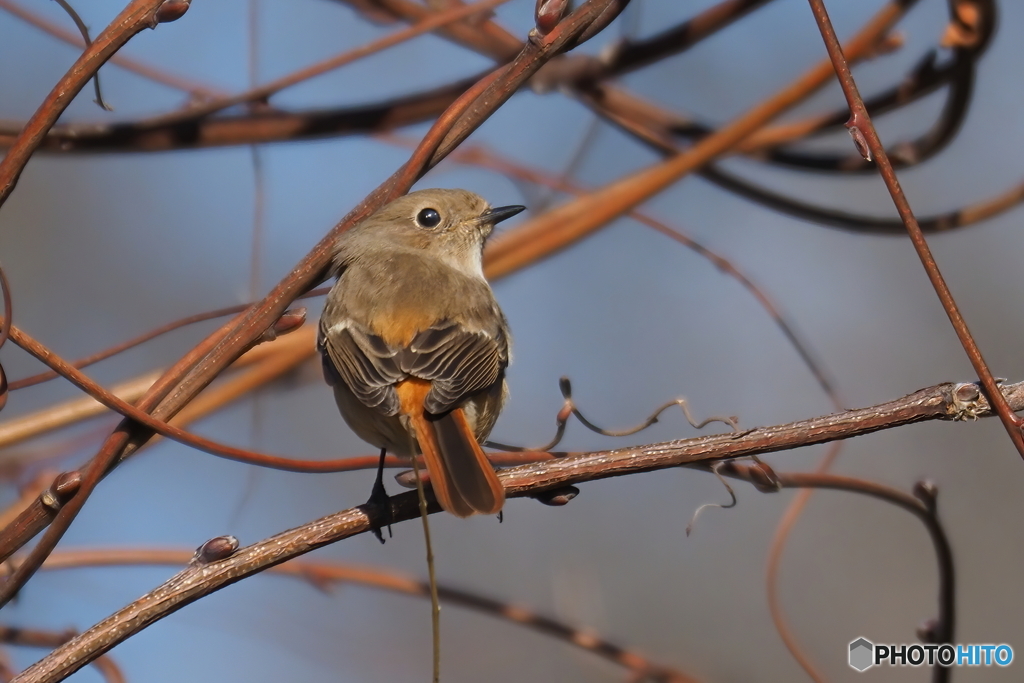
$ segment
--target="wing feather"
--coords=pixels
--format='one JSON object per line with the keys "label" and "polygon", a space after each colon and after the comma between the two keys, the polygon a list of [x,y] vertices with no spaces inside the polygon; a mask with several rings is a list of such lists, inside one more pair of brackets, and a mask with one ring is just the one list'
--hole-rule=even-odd
{"label": "wing feather", "polygon": [[387,415],[396,415],[401,407],[393,385],[406,378],[414,377],[429,381],[433,384],[425,400],[424,407],[429,413],[437,415],[450,411],[466,397],[491,386],[500,379],[508,361],[508,344],[500,330],[496,334],[470,329],[455,322],[444,321],[418,333],[405,348],[392,348],[381,338],[349,319],[328,328],[321,324],[318,340],[325,366],[325,376],[330,384],[332,374],[346,383],[360,402]]}
{"label": "wing feather", "polygon": [[473,331],[455,323],[446,322],[419,333],[408,347],[398,357],[401,368],[412,375],[432,382],[432,387],[425,400],[424,409],[433,414],[442,414],[456,407],[465,397],[492,386],[500,377],[508,362],[507,344],[504,339],[482,331]]}
{"label": "wing feather", "polygon": [[325,366],[334,372],[325,371],[325,376],[331,384],[331,373],[345,383],[360,402],[389,416],[398,415],[400,404],[394,388],[395,383],[407,376],[395,363],[394,352],[376,336],[357,328],[350,320],[341,325],[335,325],[328,329],[321,325],[318,337],[318,343]]}

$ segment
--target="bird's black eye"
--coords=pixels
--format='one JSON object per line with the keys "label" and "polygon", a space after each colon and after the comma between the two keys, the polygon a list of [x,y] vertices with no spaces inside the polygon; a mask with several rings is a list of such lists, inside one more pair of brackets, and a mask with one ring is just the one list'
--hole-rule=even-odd
{"label": "bird's black eye", "polygon": [[417,223],[422,227],[427,228],[432,228],[437,226],[441,221],[441,217],[437,210],[431,208],[427,208],[422,210],[417,214],[416,219]]}

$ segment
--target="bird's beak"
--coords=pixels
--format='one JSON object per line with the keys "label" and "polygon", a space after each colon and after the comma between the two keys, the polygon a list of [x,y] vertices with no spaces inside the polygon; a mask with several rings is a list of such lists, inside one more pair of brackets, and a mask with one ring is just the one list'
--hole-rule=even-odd
{"label": "bird's beak", "polygon": [[494,207],[487,210],[479,217],[479,223],[493,226],[498,223],[518,214],[528,208],[521,205],[508,205],[510,206]]}

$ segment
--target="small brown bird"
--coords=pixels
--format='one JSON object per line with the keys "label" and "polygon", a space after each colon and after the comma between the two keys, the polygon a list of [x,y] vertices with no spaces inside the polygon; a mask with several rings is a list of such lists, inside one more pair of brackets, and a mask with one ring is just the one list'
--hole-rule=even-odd
{"label": "small brown bird", "polygon": [[400,456],[423,454],[435,495],[442,508],[457,516],[499,513],[504,503],[504,489],[480,446],[490,433],[506,398],[505,369],[509,361],[509,329],[482,271],[482,247],[495,224],[519,213],[525,206],[490,207],[480,196],[464,190],[431,189],[411,193],[391,202],[338,238],[334,262],[339,278],[328,294],[320,322],[318,341],[327,382],[332,385],[339,411],[356,434],[382,451],[371,503],[386,501],[382,478],[384,457],[388,451]]}

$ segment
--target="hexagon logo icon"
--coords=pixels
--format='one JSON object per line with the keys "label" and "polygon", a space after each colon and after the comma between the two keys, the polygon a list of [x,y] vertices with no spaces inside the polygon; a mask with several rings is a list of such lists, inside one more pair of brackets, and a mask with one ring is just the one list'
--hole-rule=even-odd
{"label": "hexagon logo icon", "polygon": [[849,665],[856,670],[862,672],[873,666],[873,651],[874,647],[873,643],[862,637],[861,637],[849,643]]}

